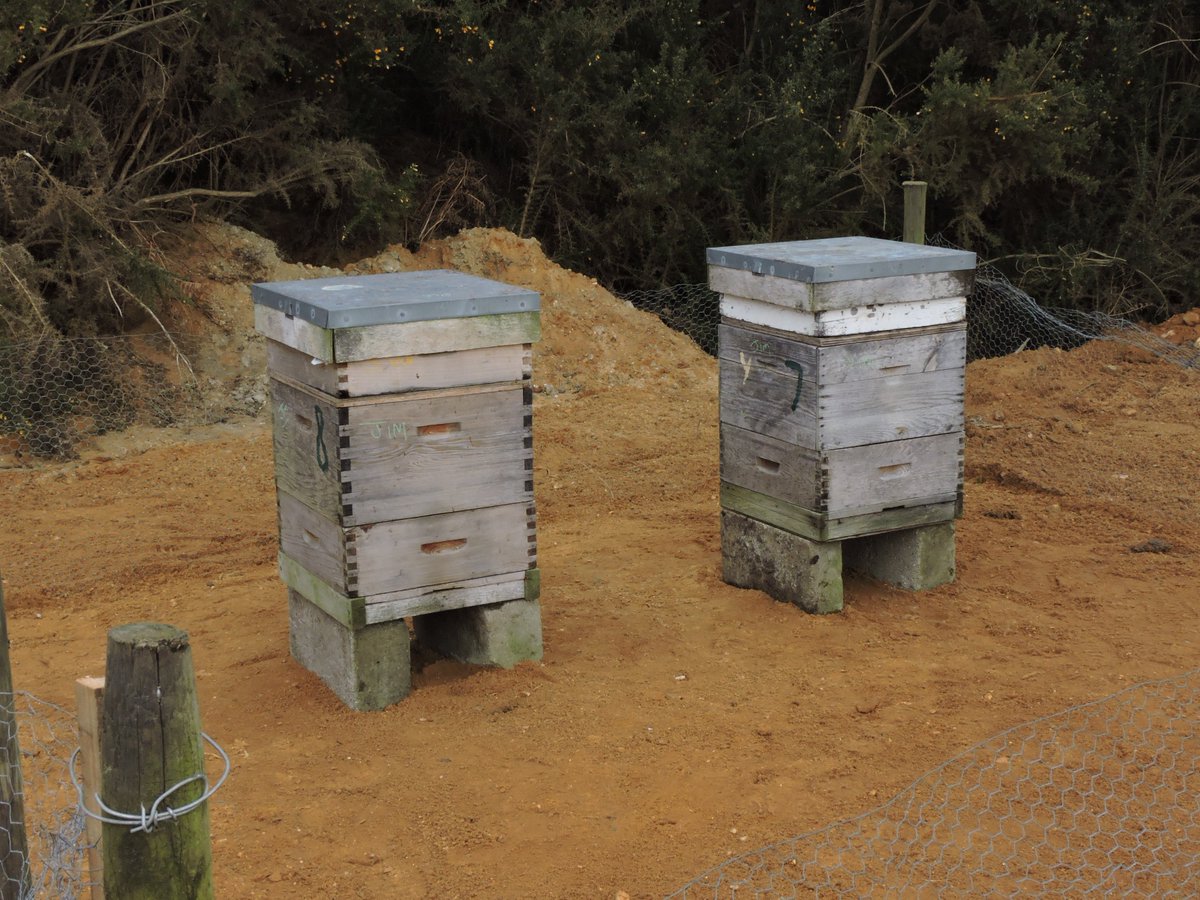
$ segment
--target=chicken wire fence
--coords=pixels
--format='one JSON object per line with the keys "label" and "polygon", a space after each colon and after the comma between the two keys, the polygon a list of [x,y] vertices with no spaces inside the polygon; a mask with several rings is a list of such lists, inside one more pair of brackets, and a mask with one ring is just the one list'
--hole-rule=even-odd
{"label": "chicken wire fence", "polygon": [[[91,889],[86,857],[89,847],[83,814],[78,810],[78,796],[69,774],[69,758],[78,745],[76,718],[72,712],[22,691],[0,695],[0,700],[13,715],[0,716],[4,723],[16,721],[16,735],[7,732],[7,727],[0,728],[0,762],[19,803],[0,802],[0,819],[6,827],[0,833],[0,842],[9,883],[0,893],[26,900],[37,898],[77,900]],[[28,854],[20,857],[13,852],[17,830],[23,830]],[[18,748],[19,769],[10,755]]]}
{"label": "chicken wire fence", "polygon": [[[1095,340],[1122,342],[1184,367],[1200,368],[1200,347],[1190,344],[1176,345],[1131,321],[1102,313],[1041,306],[993,266],[985,263],[978,267],[974,287],[967,305],[967,361],[1007,355],[1015,352],[1047,346],[1070,349]],[[705,284],[684,284],[653,290],[636,290],[619,294],[635,306],[658,315],[665,324],[690,336],[707,354],[717,355],[717,330],[720,320],[720,297]],[[961,250],[936,236],[929,243]]]}
{"label": "chicken wire fence", "polygon": [[837,896],[863,898],[1152,896],[1190,898],[1200,894],[1200,675],[1200,671],[1134,686],[1111,696],[1006,730],[936,767],[878,809],[725,861],[669,895],[669,899]]}
{"label": "chicken wire fence", "polygon": [[0,460],[63,460],[76,458],[78,445],[86,439],[137,425],[159,426],[209,423],[221,413],[187,360],[195,350],[194,341],[160,332],[151,334],[88,338],[45,337],[36,341],[0,344]]}
{"label": "chicken wire fence", "polygon": [[[233,388],[197,376],[188,360],[203,350],[192,337],[162,333],[88,338],[45,337],[36,341],[0,344],[0,466],[36,461],[58,461],[76,458],[78,447],[89,439],[136,425],[161,426],[211,424],[239,414],[255,414],[265,401],[261,372],[246,372],[235,379]],[[1200,368],[1200,346],[1173,344],[1137,324],[1101,313],[1043,307],[992,266],[979,266],[973,294],[967,301],[968,360],[986,358],[1044,346],[1072,348],[1092,340],[1120,341],[1185,367]],[[658,289],[629,291],[618,295],[639,308],[656,314],[669,326],[688,335],[711,356],[717,354],[717,330],[720,320],[719,297],[704,284],[682,284]],[[930,242],[952,246],[937,237]]]}

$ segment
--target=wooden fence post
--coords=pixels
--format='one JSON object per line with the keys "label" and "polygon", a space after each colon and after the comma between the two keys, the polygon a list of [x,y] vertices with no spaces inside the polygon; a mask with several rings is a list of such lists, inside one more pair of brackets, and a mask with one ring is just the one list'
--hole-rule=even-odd
{"label": "wooden fence post", "polygon": [[[102,705],[104,678],[84,677],[76,680],[76,700],[80,747],[79,761],[80,777],[86,808],[96,815],[100,813],[94,797],[101,792],[101,739]],[[88,850],[90,893],[92,900],[104,900],[102,876],[103,871],[101,843],[102,837],[102,824],[98,819],[88,816],[85,821]]]}
{"label": "wooden fence post", "polygon": [[2,740],[4,759],[0,763],[0,900],[16,900],[29,895],[30,876],[27,839],[25,823],[21,761],[17,732],[16,713],[2,581],[0,581],[0,736]]}
{"label": "wooden fence post", "polygon": [[925,244],[926,199],[927,193],[927,183],[923,181],[904,181],[903,185],[904,191],[904,208],[903,241],[908,243]]}
{"label": "wooden fence post", "polygon": [[[102,727],[102,798],[106,806],[121,813],[149,812],[155,801],[176,784],[204,772],[204,758],[192,657],[187,633],[171,626],[148,622],[119,626],[109,631]],[[127,900],[194,900],[212,897],[211,842],[207,802],[177,819],[159,822],[149,831],[135,831],[129,826],[104,823],[102,843],[104,892],[107,896]],[[198,799],[204,791],[204,783],[195,780],[164,799],[159,808],[179,808]]]}

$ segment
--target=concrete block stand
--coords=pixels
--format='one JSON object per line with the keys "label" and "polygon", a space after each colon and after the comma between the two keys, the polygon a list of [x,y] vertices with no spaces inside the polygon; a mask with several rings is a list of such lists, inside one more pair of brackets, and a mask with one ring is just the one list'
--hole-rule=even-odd
{"label": "concrete block stand", "polygon": [[289,590],[290,649],[294,659],[315,674],[349,707],[357,711],[380,710],[401,700],[411,692],[410,637],[407,625],[402,619],[369,625],[357,630],[347,628],[294,590]]}
{"label": "concrete block stand", "polygon": [[723,578],[728,584],[763,591],[777,600],[794,604],[807,612],[821,614],[837,612],[843,608],[842,557],[842,542],[816,542],[768,524],[728,510],[721,510],[721,527]]}
{"label": "concrete block stand", "polygon": [[422,645],[442,655],[470,664],[510,668],[523,661],[538,660],[542,658],[542,633],[539,601],[521,599],[498,604],[432,613],[414,618],[415,636]]}
{"label": "concrete block stand", "polygon": [[954,581],[956,573],[955,556],[955,522],[940,524],[848,540],[843,543],[843,560],[846,568],[906,590],[916,591],[929,589]]}

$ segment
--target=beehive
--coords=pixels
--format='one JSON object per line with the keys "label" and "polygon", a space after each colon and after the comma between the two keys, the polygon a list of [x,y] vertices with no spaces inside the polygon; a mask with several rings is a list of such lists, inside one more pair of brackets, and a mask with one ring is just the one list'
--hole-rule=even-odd
{"label": "beehive", "polygon": [[961,507],[966,303],[974,272],[974,253],[857,237],[709,249],[709,285],[722,296],[719,335],[722,508],[815,542],[831,542],[954,520]]}
{"label": "beehive", "polygon": [[[534,292],[459,273],[441,270],[254,285],[256,325],[268,341],[279,518],[280,574],[292,592],[350,631],[421,615],[536,598],[537,580],[532,468],[531,344],[539,338],[539,296]],[[293,619],[293,651],[297,648],[296,624],[324,621],[306,611]]]}

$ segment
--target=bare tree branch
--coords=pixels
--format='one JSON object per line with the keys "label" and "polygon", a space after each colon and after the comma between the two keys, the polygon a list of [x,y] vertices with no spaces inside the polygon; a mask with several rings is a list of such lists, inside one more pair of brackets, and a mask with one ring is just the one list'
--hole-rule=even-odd
{"label": "bare tree branch", "polygon": [[59,50],[39,58],[32,63],[14,80],[7,93],[14,96],[24,94],[35,80],[37,74],[61,59],[88,50],[111,45],[131,35],[149,28],[160,26],[166,21],[183,17],[189,13],[190,9],[180,9],[159,18],[138,21],[118,31],[93,39],[76,43],[71,43]]}

